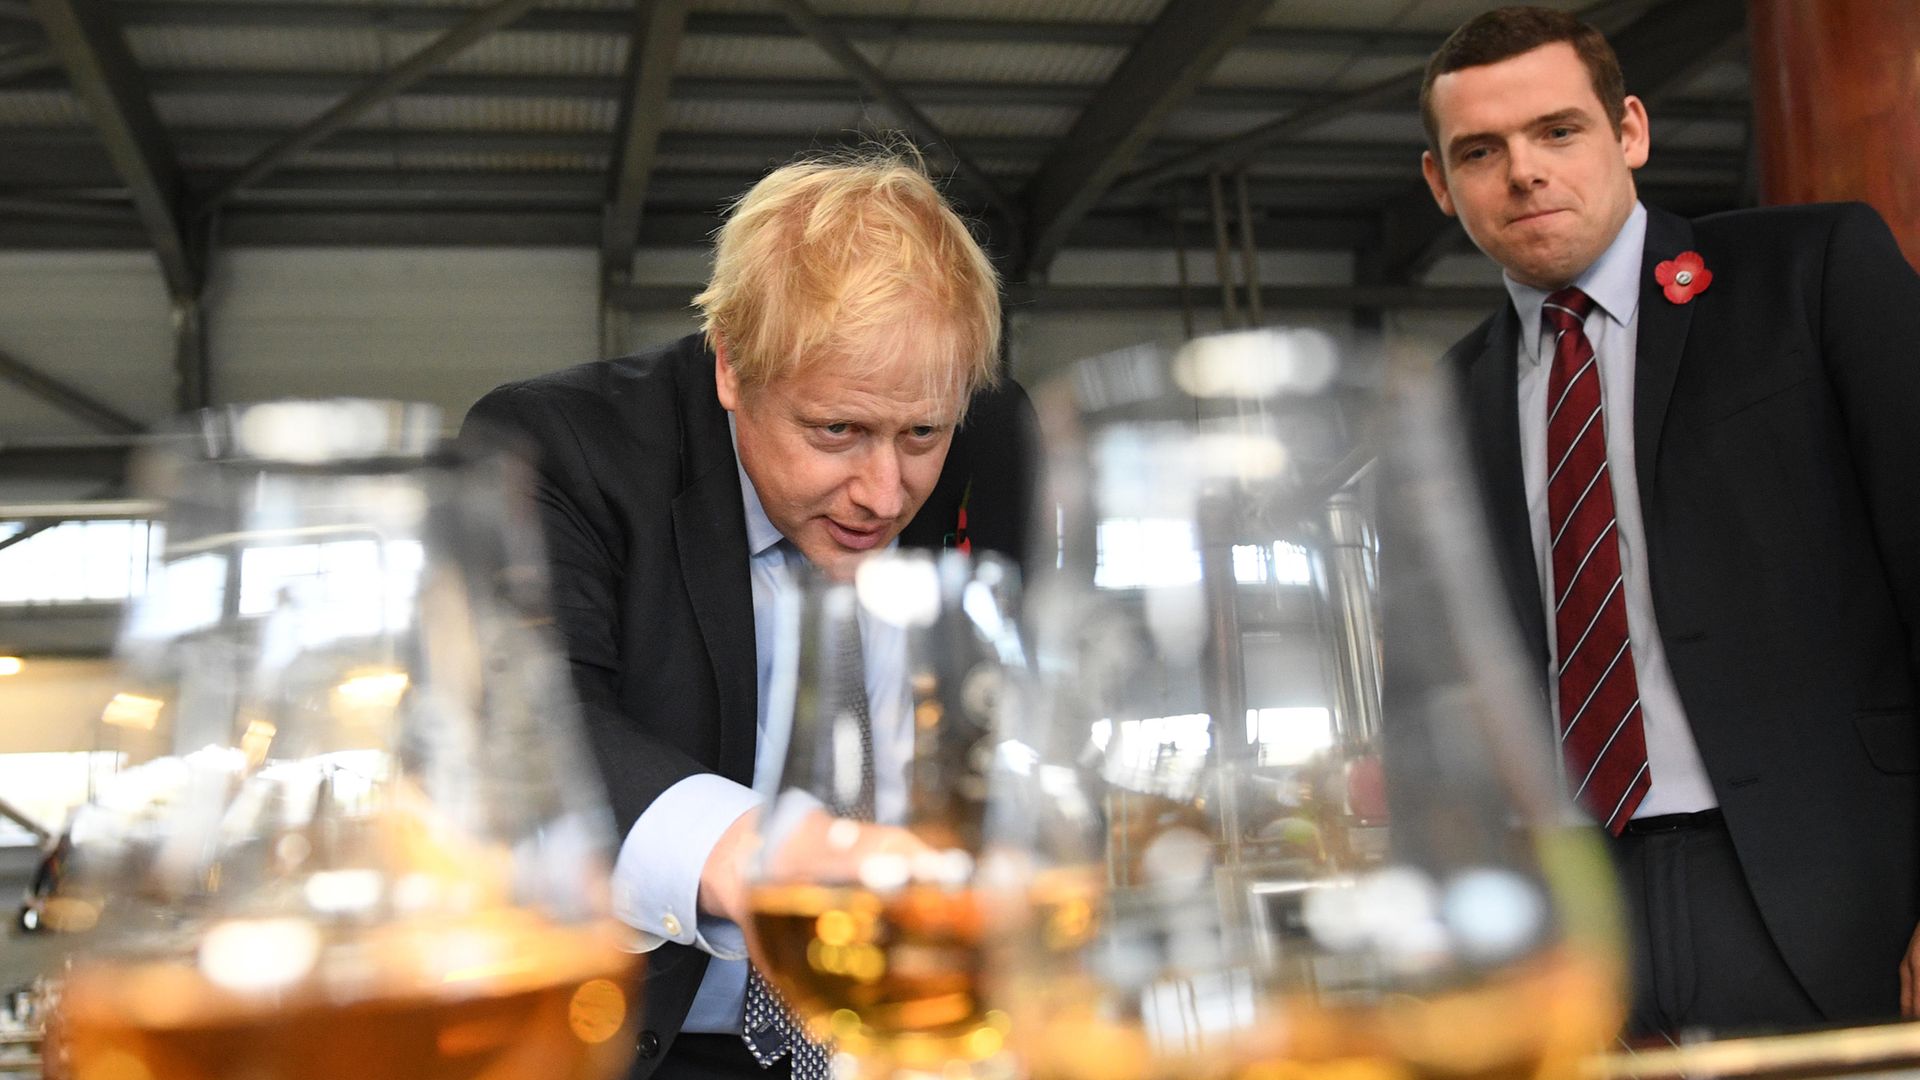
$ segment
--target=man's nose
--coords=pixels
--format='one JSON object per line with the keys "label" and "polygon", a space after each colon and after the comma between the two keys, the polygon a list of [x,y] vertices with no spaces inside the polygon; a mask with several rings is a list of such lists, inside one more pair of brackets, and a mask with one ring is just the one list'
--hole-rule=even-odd
{"label": "man's nose", "polygon": [[890,442],[880,442],[875,444],[865,455],[852,480],[850,494],[856,505],[875,518],[891,520],[900,514],[904,505],[904,494],[901,489],[901,472],[898,451]]}
{"label": "man's nose", "polygon": [[1527,190],[1544,184],[1547,180],[1542,156],[1524,140],[1516,140],[1507,150],[1510,185],[1517,190]]}

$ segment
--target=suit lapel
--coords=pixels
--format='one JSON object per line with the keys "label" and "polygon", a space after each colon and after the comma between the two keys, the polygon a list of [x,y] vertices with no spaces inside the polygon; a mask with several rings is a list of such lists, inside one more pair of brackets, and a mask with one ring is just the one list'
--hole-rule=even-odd
{"label": "suit lapel", "polygon": [[1482,352],[1470,362],[1465,378],[1476,463],[1496,555],[1525,640],[1544,661],[1546,632],[1522,470],[1518,416],[1517,353],[1518,319],[1508,305],[1493,318]]}
{"label": "suit lapel", "polygon": [[716,679],[721,710],[719,773],[742,783],[751,783],[757,730],[757,687],[753,607],[742,495],[728,426],[714,394],[711,355],[700,349],[705,365],[690,364],[680,367],[685,469],[691,481],[672,503],[674,534],[682,576]]}
{"label": "suit lapel", "polygon": [[1649,207],[1647,230],[1641,267],[1638,333],[1636,343],[1634,404],[1635,462],[1643,511],[1648,511],[1655,482],[1659,442],[1689,332],[1693,305],[1669,303],[1654,275],[1658,262],[1669,260],[1693,245],[1692,225],[1684,218]]}

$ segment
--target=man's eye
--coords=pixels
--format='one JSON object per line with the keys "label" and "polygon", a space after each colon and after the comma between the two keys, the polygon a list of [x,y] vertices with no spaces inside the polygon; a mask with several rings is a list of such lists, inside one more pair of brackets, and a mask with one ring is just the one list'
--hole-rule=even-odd
{"label": "man's eye", "polygon": [[935,434],[937,429],[931,425],[916,425],[909,430],[912,436],[918,439],[925,439],[930,438]]}
{"label": "man's eye", "polygon": [[1550,129],[1548,133],[1549,137],[1553,139],[1558,140],[1569,138],[1574,134],[1574,130],[1569,127],[1561,126]]}
{"label": "man's eye", "polygon": [[821,430],[830,435],[837,436],[846,434],[852,430],[852,424],[845,422],[836,422],[827,424],[821,425]]}

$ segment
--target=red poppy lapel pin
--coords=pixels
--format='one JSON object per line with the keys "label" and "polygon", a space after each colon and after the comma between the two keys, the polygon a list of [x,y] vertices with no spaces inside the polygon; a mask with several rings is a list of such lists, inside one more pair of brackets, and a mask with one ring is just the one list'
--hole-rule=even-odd
{"label": "red poppy lapel pin", "polygon": [[1657,264],[1655,274],[1656,280],[1663,288],[1666,299],[1673,304],[1686,304],[1710,286],[1714,276],[1696,251],[1684,251],[1674,258]]}
{"label": "red poppy lapel pin", "polygon": [[971,482],[969,482],[963,493],[957,516],[954,531],[945,535],[945,547],[956,549],[964,553],[971,554],[972,546],[968,528],[968,509],[971,493]]}

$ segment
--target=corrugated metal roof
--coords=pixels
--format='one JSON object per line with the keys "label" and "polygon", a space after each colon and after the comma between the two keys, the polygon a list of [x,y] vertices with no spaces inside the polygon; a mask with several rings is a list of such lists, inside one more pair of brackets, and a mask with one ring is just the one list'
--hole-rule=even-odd
{"label": "corrugated metal roof", "polygon": [[1125,48],[1071,44],[904,41],[888,54],[882,71],[892,78],[968,80],[991,83],[1026,82],[1058,84],[1104,83],[1127,54]]}
{"label": "corrugated metal roof", "polygon": [[617,106],[613,101],[564,100],[498,97],[454,97],[406,95],[391,103],[391,119],[402,127],[469,131],[610,132],[616,122]]}
{"label": "corrugated metal roof", "polygon": [[801,102],[669,102],[665,120],[667,131],[709,131],[717,135],[769,133],[809,134],[820,131],[843,131],[858,127],[862,111],[856,102],[828,103]]}
{"label": "corrugated metal roof", "polygon": [[280,96],[250,95],[240,108],[232,98],[215,95],[162,95],[155,100],[163,123],[171,127],[191,128],[268,129],[292,129],[309,121],[333,104],[331,99],[308,96]]}
{"label": "corrugated metal roof", "polygon": [[[1426,30],[1446,34],[1473,17],[1498,5],[1478,0],[1395,0],[1367,0],[1368,5],[1386,7],[1390,3],[1409,9],[1397,23],[1401,28]],[[1575,12],[1593,0],[1529,0],[1539,6]],[[1308,6],[1327,5],[1338,8],[1337,0],[1309,0]],[[1350,10],[1344,17],[1350,21],[1358,11]],[[1649,6],[1657,0],[1645,0]]]}
{"label": "corrugated metal roof", "polygon": [[769,78],[843,78],[845,71],[813,42],[801,39],[705,35],[690,33],[683,37],[675,64],[676,75],[709,76],[726,75]]}
{"label": "corrugated metal roof", "polygon": [[407,152],[398,156],[399,166],[409,170],[436,170],[507,171],[604,172],[608,165],[607,155],[549,153],[500,155],[435,152]]}
{"label": "corrugated metal roof", "polygon": [[1411,10],[1419,7],[1419,0],[1287,0],[1271,5],[1262,20],[1263,25],[1327,27],[1367,27],[1377,29],[1399,28],[1407,19]]}
{"label": "corrugated metal roof", "polygon": [[[628,49],[626,37],[598,34],[508,30],[491,35],[455,57],[447,66],[447,71],[501,74],[619,74],[623,69]],[[403,57],[429,45],[434,35],[395,33],[395,44],[405,46],[398,56]]]}
{"label": "corrugated metal roof", "polygon": [[1656,126],[1657,137],[1652,155],[1657,158],[1662,148],[1720,150],[1745,154],[1748,135],[1748,123],[1736,120],[1704,120],[1663,121]]}
{"label": "corrugated metal roof", "polygon": [[1165,0],[918,0],[913,9],[914,15],[926,17],[1059,21],[1073,23],[1100,23],[1145,24],[1151,22],[1165,6]]}
{"label": "corrugated metal roof", "polygon": [[[1207,81],[1207,85],[1309,89],[1317,89],[1336,83],[1356,61],[1350,56],[1292,50],[1254,49],[1243,47],[1232,52],[1217,65]],[[1396,70],[1405,64],[1396,66],[1389,60],[1388,65]]]}
{"label": "corrugated metal roof", "polygon": [[380,31],[288,28],[256,29],[221,26],[136,26],[126,31],[130,47],[142,69],[246,69],[274,71],[322,70],[374,74],[407,54],[386,41]]}
{"label": "corrugated metal roof", "polygon": [[[156,106],[188,172],[233,169],[457,25],[491,0],[96,0],[109,10],[135,13],[127,29],[136,62],[157,90]],[[815,5],[966,154],[1015,190],[1076,124],[1167,0],[815,0]],[[402,94],[372,108],[288,168],[494,172],[604,169],[613,147],[630,39],[632,0],[544,0],[516,24],[477,43]],[[710,193],[743,185],[766,167],[813,147],[838,146],[901,121],[827,52],[791,26],[774,0],[698,0],[673,65],[677,81],[658,120],[665,139],[654,166],[663,190]],[[1429,43],[1483,4],[1466,0],[1291,0],[1271,4],[1260,27],[1207,74],[1200,93],[1167,111],[1127,174],[1304,109],[1339,103],[1341,96],[1415,69]],[[1409,100],[1335,118],[1291,136],[1303,148],[1258,150],[1253,166],[1272,175],[1264,196],[1284,208],[1316,206],[1327,197],[1362,206],[1399,169],[1410,183],[1423,133]],[[102,147],[78,136],[92,127],[56,72],[0,82],[0,140],[13,139],[15,170],[0,156],[0,192],[14,175],[39,188],[62,168],[89,191],[112,184]],[[1656,127],[1656,146],[1687,151],[1665,174],[1709,192],[1732,192],[1716,175],[1744,167],[1746,69],[1735,45],[1726,58],[1665,98],[1685,110]],[[1104,209],[1164,201],[1162,187],[1106,198]],[[377,172],[328,198],[377,197]],[[59,153],[36,158],[34,138],[53,146],[47,127],[69,129]],[[1407,162],[1381,156],[1380,144],[1408,150]],[[12,25],[0,17],[0,46]]]}
{"label": "corrugated metal roof", "polygon": [[1057,138],[1065,135],[1080,115],[1080,110],[1071,108],[1035,106],[928,106],[923,110],[942,131],[961,140],[970,137],[1022,136]]}
{"label": "corrugated metal roof", "polygon": [[1676,93],[1721,98],[1744,99],[1748,92],[1750,78],[1748,65],[1743,57],[1739,59],[1725,59],[1709,64],[1693,77],[1680,85]]}
{"label": "corrugated metal roof", "polygon": [[[1369,143],[1384,143],[1420,147],[1425,144],[1425,130],[1417,113],[1368,111],[1349,114],[1314,127],[1310,136],[1314,141]],[[1417,155],[1410,163],[1410,168],[1418,168]]]}
{"label": "corrugated metal roof", "polygon": [[[915,0],[816,0],[811,6],[822,15],[877,15],[895,17],[913,14]],[[778,14],[781,9],[769,0],[700,0],[694,5],[695,10],[713,12]]]}
{"label": "corrugated metal roof", "polygon": [[63,91],[40,91],[0,94],[0,124],[9,127],[38,128],[84,128],[91,131],[90,120],[78,98],[69,92]]}

